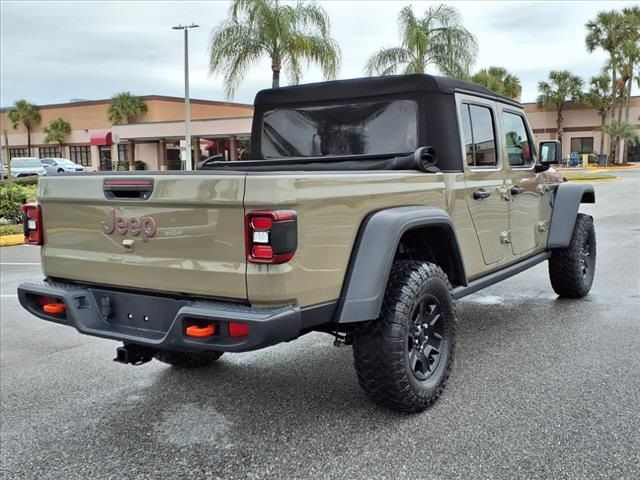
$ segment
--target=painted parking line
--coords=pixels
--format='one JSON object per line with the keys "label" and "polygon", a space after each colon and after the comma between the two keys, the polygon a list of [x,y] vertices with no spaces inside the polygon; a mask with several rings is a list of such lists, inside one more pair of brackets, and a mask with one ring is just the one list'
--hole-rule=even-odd
{"label": "painted parking line", "polygon": [[16,298],[19,296],[16,294],[2,294],[1,293],[0,298]]}
{"label": "painted parking line", "polygon": [[0,262],[0,266],[11,266],[30,265],[34,266],[37,265],[41,265],[41,263],[39,262]]}

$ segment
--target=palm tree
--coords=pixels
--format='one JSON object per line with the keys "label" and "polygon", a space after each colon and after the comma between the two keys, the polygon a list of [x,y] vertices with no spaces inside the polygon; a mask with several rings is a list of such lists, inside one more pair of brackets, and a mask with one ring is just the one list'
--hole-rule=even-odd
{"label": "palm tree", "polygon": [[11,121],[14,129],[18,129],[18,125],[22,124],[27,129],[27,137],[28,155],[31,155],[31,129],[40,122],[41,118],[37,106],[23,99],[16,101],[13,109],[9,110],[8,115],[9,120]]}
{"label": "palm tree", "polygon": [[[607,115],[612,106],[612,100],[609,94],[611,80],[608,74],[604,73],[592,78],[590,82],[590,88],[585,98],[587,104],[597,109],[601,119],[600,132],[605,125]],[[599,153],[602,154],[604,150],[604,134],[601,136]]]}
{"label": "palm tree", "polygon": [[519,98],[521,91],[521,87],[520,80],[514,75],[509,73],[505,68],[493,66],[486,69],[482,69],[471,77],[471,81],[487,88],[501,95],[515,99]]}
{"label": "palm tree", "polygon": [[609,135],[612,137],[618,137],[626,141],[637,141],[640,137],[638,130],[631,124],[623,121],[619,122],[613,118],[610,123],[600,127],[599,128],[600,131]]}
{"label": "palm tree", "polygon": [[[588,52],[592,52],[597,48],[601,48],[609,54],[609,59],[608,64],[612,73],[611,91],[612,107],[612,117],[615,116],[615,110],[617,102],[617,96],[616,94],[619,89],[617,78],[618,69],[616,53],[625,38],[627,32],[622,14],[615,10],[604,11],[599,12],[595,19],[586,23],[587,35],[585,41]],[[610,142],[611,147],[609,152],[613,155],[615,148],[616,138],[611,137]]]}
{"label": "palm tree", "polygon": [[[616,55],[619,68],[620,78],[619,96],[620,102],[620,107],[618,111],[618,123],[622,122],[622,103],[625,103],[625,117],[624,121],[628,123],[629,119],[630,101],[633,78],[635,69],[640,62],[640,42],[630,38],[621,44]],[[616,159],[616,163],[623,163],[624,151],[622,140],[624,139],[618,138],[618,155]]]}
{"label": "palm tree", "polygon": [[547,108],[551,107],[557,110],[557,140],[561,141],[563,132],[562,128],[563,120],[562,110],[567,102],[580,103],[582,96],[582,91],[583,81],[580,77],[576,76],[565,70],[566,71],[551,71],[549,75],[549,82],[542,81],[538,83],[538,87],[539,95],[537,101],[539,107],[543,108]]}
{"label": "palm tree", "polygon": [[45,138],[45,143],[58,143],[61,150],[65,139],[71,132],[71,125],[64,119],[59,117],[53,120],[44,128]]}
{"label": "palm tree", "polygon": [[119,93],[113,96],[107,111],[109,121],[114,125],[118,125],[124,123],[129,123],[134,119],[142,115],[148,111],[147,106],[141,98],[127,91]]}
{"label": "palm tree", "polygon": [[424,73],[429,65],[433,65],[444,75],[464,78],[468,77],[470,68],[475,61],[478,48],[476,38],[461,23],[461,17],[454,7],[443,5],[428,8],[422,18],[416,17],[411,6],[404,6],[397,17],[402,46],[382,49],[369,58],[365,68],[367,75],[388,75],[396,73],[401,66],[405,74],[416,73]]}
{"label": "palm tree", "polygon": [[280,84],[280,75],[283,68],[291,84],[298,84],[302,76],[302,62],[318,64],[327,80],[336,78],[340,63],[340,51],[338,45],[329,35],[329,19],[323,8],[313,1],[300,1],[294,5],[283,5],[277,0],[234,0],[229,13],[229,18],[213,30],[210,46],[210,74],[223,73],[226,97],[232,98],[240,83],[244,79],[249,68],[266,55],[271,60],[272,80],[272,88],[278,88]]}
{"label": "palm tree", "polygon": [[606,51],[609,55],[609,60],[612,71],[611,97],[615,103],[615,94],[617,83],[617,64],[615,54],[625,37],[626,29],[624,24],[623,17],[620,12],[613,10],[607,11],[599,12],[595,20],[587,22],[586,27],[588,32],[585,40],[587,49],[590,53],[599,47]]}
{"label": "palm tree", "polygon": [[[631,93],[634,73],[636,69],[640,64],[640,6],[636,6],[623,9],[623,18],[628,30],[628,34],[625,41],[621,47],[622,61],[621,75],[627,78],[626,102],[625,111],[625,121],[629,122],[629,112],[631,100]],[[640,78],[640,73],[637,77]]]}

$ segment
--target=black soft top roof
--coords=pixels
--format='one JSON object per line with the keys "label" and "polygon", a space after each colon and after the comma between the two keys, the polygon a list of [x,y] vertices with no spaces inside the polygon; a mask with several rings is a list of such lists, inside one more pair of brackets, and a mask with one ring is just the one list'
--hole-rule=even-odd
{"label": "black soft top roof", "polygon": [[255,106],[304,102],[317,102],[329,100],[339,100],[353,98],[420,92],[440,93],[449,95],[455,92],[464,92],[489,98],[516,106],[521,106],[517,101],[499,95],[488,89],[478,85],[453,78],[421,74],[396,75],[377,77],[370,77],[314,83],[259,91],[255,99]]}

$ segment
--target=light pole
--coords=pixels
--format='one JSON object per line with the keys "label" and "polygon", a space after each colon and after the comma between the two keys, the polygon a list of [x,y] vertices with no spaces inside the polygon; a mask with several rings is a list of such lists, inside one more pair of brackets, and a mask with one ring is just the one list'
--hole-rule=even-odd
{"label": "light pole", "polygon": [[184,30],[184,65],[185,87],[185,170],[192,170],[191,151],[190,119],[189,85],[188,45],[188,30],[192,28],[198,28],[200,25],[193,24],[189,25],[184,25],[173,26],[172,29],[177,30]]}

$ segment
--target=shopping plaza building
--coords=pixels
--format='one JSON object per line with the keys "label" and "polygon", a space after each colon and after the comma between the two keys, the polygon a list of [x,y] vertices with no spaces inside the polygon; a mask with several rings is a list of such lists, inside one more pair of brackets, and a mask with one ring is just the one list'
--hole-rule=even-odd
{"label": "shopping plaza building", "polygon": [[[147,170],[169,170],[181,168],[180,154],[181,142],[184,147],[184,98],[153,95],[141,96],[149,111],[130,124],[112,125],[106,116],[110,100],[76,101],[60,104],[38,106],[42,121],[31,130],[31,152],[27,151],[27,133],[23,126],[14,129],[7,117],[8,108],[0,109],[0,128],[7,131],[10,156],[61,157],[68,158],[93,170],[110,170],[126,163],[133,168],[134,162],[142,162]],[[216,154],[227,160],[242,158],[247,154],[246,145],[250,135],[253,111],[252,105],[193,99],[191,105],[192,158],[196,161]],[[595,109],[569,103],[564,110],[563,158],[568,158],[571,152],[608,154],[608,141],[604,141],[604,149],[600,151],[600,117]],[[556,138],[556,111],[542,109],[533,103],[525,103],[524,107],[530,121],[536,141]],[[70,123],[72,130],[63,145],[45,143],[44,128],[52,119],[61,118]],[[629,121],[640,130],[640,96],[632,97]],[[640,161],[640,146],[629,149],[629,160]],[[1,135],[4,159],[4,135]]]}
{"label": "shopping plaza building", "polygon": [[[602,134],[599,130],[601,123],[601,117],[596,109],[569,103],[563,108],[563,133],[562,142],[563,158],[568,158],[573,151],[579,154],[609,154],[609,139],[606,135],[602,151],[600,149]],[[537,143],[543,140],[556,140],[556,128],[557,111],[539,108],[534,102],[523,104]],[[629,112],[629,123],[633,125],[640,136],[640,96],[631,97]],[[640,161],[640,146],[636,144],[629,148],[627,161]],[[610,114],[607,118],[607,124],[611,119]],[[622,120],[625,114],[623,109]]]}
{"label": "shopping plaza building", "polygon": [[[37,157],[63,157],[85,166],[90,170],[112,170],[119,161],[132,166],[137,162],[144,162],[146,170],[181,169],[180,155],[181,141],[184,149],[184,98],[149,95],[140,97],[147,106],[147,112],[129,124],[113,125],[108,121],[107,110],[111,100],[73,101],[68,103],[37,106],[42,120],[31,130],[31,151],[27,151],[27,130],[21,125],[15,130],[7,117],[9,108],[0,109],[0,130],[7,131],[10,157],[32,156]],[[205,100],[191,99],[191,115],[192,157],[196,161],[211,155],[219,155],[228,160],[234,160],[245,153],[242,148],[250,134],[253,111],[252,105]],[[62,145],[45,143],[44,128],[55,118],[62,118],[71,125],[71,133]],[[3,159],[4,155],[4,135],[2,135]]]}

